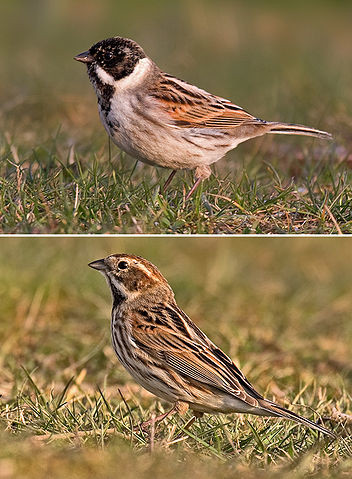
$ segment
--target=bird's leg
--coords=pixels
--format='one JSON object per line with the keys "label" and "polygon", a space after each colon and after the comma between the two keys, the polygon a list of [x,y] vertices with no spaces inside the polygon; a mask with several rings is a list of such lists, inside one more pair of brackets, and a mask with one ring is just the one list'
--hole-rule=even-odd
{"label": "bird's leg", "polygon": [[[161,421],[167,417],[176,413],[183,415],[188,411],[189,407],[188,403],[182,402],[176,402],[173,408],[167,412],[143,422],[134,428],[136,430],[140,430],[140,429],[144,430],[150,426],[154,423],[154,424]],[[192,411],[193,415],[191,419],[187,422],[183,429],[188,430],[192,425],[196,419],[202,417],[204,413],[196,411]]]}
{"label": "bird's leg", "polygon": [[182,416],[186,414],[189,408],[189,407],[188,403],[183,402],[179,401],[175,403],[176,412],[177,412]]}
{"label": "bird's leg", "polygon": [[195,178],[196,180],[190,191],[188,193],[186,197],[186,201],[191,197],[194,192],[203,180],[208,178],[211,174],[211,169],[207,166],[200,166],[196,168],[195,174]]}
{"label": "bird's leg", "polygon": [[167,179],[162,189],[163,193],[165,193],[172,180],[175,175],[177,171],[178,170],[173,170]]}
{"label": "bird's leg", "polygon": [[[143,422],[134,428],[136,430],[142,429],[143,430],[149,427],[152,423],[152,422],[156,423],[161,421],[167,417],[174,414],[178,412],[180,413],[179,406],[180,403],[176,402],[172,409],[171,409],[167,412]],[[186,403],[181,403],[184,404]]]}
{"label": "bird's leg", "polygon": [[202,178],[198,178],[195,182],[194,184],[188,193],[186,197],[186,201],[191,197],[194,192],[198,187],[203,180]]}
{"label": "bird's leg", "polygon": [[[182,431],[188,431],[197,419],[203,416],[205,414],[202,412],[192,410],[192,414],[193,414],[189,421],[188,421],[182,429],[184,430]],[[181,438],[182,436],[182,432],[173,440],[175,441]]]}
{"label": "bird's leg", "polygon": [[186,424],[183,428],[185,430],[189,430],[190,428],[196,420],[196,419],[200,418],[205,414],[202,412],[196,411],[192,411],[193,414],[191,418]]}

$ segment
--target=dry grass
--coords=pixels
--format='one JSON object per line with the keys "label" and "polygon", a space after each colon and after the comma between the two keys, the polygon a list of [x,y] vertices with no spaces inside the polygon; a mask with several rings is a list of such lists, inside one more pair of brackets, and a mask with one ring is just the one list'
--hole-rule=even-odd
{"label": "dry grass", "polygon": [[[89,472],[97,477],[111,477],[119,471],[130,477],[179,477],[186,475],[205,478],[221,474],[224,478],[237,473],[245,477],[305,477],[342,477],[350,470],[352,450],[350,418],[352,414],[350,351],[352,347],[351,251],[349,239],[293,239],[135,238],[1,238],[1,278],[0,333],[3,338],[0,357],[1,421],[3,431],[0,437],[0,477],[44,477],[50,470],[50,477],[85,477]],[[154,433],[131,430],[132,426],[169,407],[137,386],[119,365],[110,346],[108,319],[110,312],[110,299],[106,284],[100,276],[86,266],[89,261],[119,250],[140,254],[156,263],[174,288],[178,302],[199,326],[234,359],[261,392],[298,412],[316,420],[323,418],[324,424],[340,435],[339,441],[331,442],[304,428],[288,422],[243,415],[207,415],[186,431],[184,426],[191,416],[169,418],[156,427]]]}

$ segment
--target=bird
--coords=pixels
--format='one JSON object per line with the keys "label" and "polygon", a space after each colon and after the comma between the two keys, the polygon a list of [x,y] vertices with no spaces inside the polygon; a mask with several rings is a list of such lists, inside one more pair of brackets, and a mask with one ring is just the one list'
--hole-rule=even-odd
{"label": "bird", "polygon": [[[113,348],[120,362],[140,386],[162,399],[175,405],[171,410],[154,419],[158,421],[175,412],[185,413],[189,408],[193,413],[194,420],[206,413],[249,413],[255,415],[289,419],[308,427],[335,438],[335,434],[324,427],[283,407],[263,397],[253,386],[231,359],[207,337],[177,304],[172,289],[157,267],[147,260],[138,256],[120,253],[91,262],[89,266],[103,274],[110,288],[112,295],[111,335]],[[143,427],[150,425],[150,420],[142,423]]]}
{"label": "bird", "polygon": [[74,56],[75,60],[86,64],[88,76],[97,96],[100,118],[111,140],[122,150],[133,157],[147,164],[172,169],[171,173],[164,185],[163,192],[167,189],[177,170],[194,170],[195,182],[185,198],[189,199],[201,182],[211,175],[210,166],[244,141],[269,133],[304,135],[331,140],[333,136],[329,133],[301,125],[261,120],[225,98],[215,95],[162,71],[151,58],[147,56],[141,46],[131,39],[116,36],[95,43],[89,50]]}

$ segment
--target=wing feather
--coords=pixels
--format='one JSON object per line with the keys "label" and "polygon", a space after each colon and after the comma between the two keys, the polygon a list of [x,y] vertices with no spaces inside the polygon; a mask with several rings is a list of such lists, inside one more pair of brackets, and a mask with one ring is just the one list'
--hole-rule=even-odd
{"label": "wing feather", "polygon": [[182,128],[206,128],[225,129],[237,127],[244,124],[262,124],[266,122],[258,119],[240,107],[225,99],[211,94],[205,91],[169,75],[163,74],[157,87],[153,92],[152,96],[163,105],[163,110],[167,112],[171,125]]}
{"label": "wing feather", "polygon": [[[249,382],[228,356],[215,346],[178,307],[173,308],[169,307],[165,309],[160,308],[158,314],[158,322],[151,323],[152,316],[148,320],[138,316],[132,329],[133,341],[145,352],[164,366],[171,369],[187,379],[230,394],[253,406],[258,405],[257,400],[263,397],[256,392]],[[165,320],[160,322],[160,317]],[[177,321],[174,319],[177,314]]]}

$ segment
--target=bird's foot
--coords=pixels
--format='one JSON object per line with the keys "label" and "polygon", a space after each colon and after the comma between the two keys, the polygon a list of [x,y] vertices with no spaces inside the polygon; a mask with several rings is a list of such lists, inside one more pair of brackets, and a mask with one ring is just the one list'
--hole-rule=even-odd
{"label": "bird's foot", "polygon": [[144,431],[148,429],[151,425],[159,422],[166,418],[168,416],[176,412],[177,411],[173,411],[174,407],[173,409],[165,413],[155,417],[154,415],[151,419],[150,419],[141,423],[134,427],[134,430],[140,430],[140,429]]}
{"label": "bird's foot", "polygon": [[209,166],[203,165],[205,166],[200,166],[196,168],[195,172],[195,176],[196,180],[190,191],[188,193],[186,197],[186,201],[191,197],[195,190],[196,190],[203,180],[207,179],[211,174],[211,170]]}
{"label": "bird's foot", "polygon": [[[180,414],[182,417],[188,411],[189,407],[188,403],[182,402],[176,402],[173,408],[166,412],[158,416],[152,416],[149,420],[145,421],[134,427],[135,431],[141,430],[146,431],[150,426],[154,427],[155,424],[176,413]],[[184,429],[189,429],[196,419],[203,416],[202,412],[193,411],[193,415],[191,419],[185,425]]]}
{"label": "bird's foot", "polygon": [[[178,413],[182,414],[183,406],[180,406],[187,403],[184,403],[176,403],[173,408],[169,410],[169,411],[158,416],[152,416],[149,420],[145,421],[134,427],[134,430],[143,430],[143,431],[147,429],[154,424],[154,425],[159,422],[163,420],[167,417],[172,415],[178,412]],[[188,408],[188,404],[187,404],[187,408]]]}
{"label": "bird's foot", "polygon": [[190,197],[191,197],[194,192],[198,187],[203,180],[200,178],[198,178],[195,182],[194,184],[188,193],[186,197],[186,201],[188,201]]}

